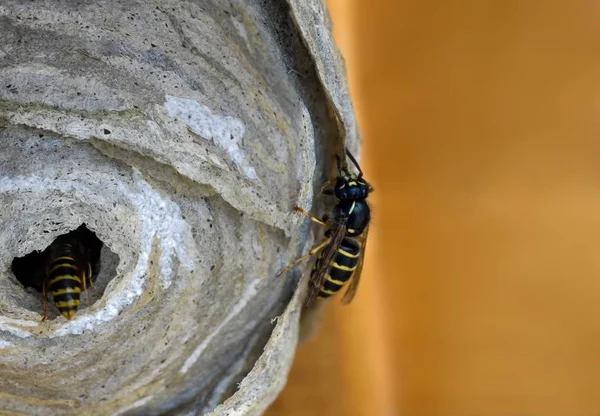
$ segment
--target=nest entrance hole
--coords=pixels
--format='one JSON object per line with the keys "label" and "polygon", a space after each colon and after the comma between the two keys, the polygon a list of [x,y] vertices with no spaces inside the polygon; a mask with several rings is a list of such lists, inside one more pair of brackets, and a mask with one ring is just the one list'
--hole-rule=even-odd
{"label": "nest entrance hole", "polygon": [[[42,293],[44,281],[46,279],[47,269],[50,259],[51,246],[58,241],[68,241],[78,244],[85,248],[92,269],[92,281],[99,294],[95,295],[93,291],[88,289],[92,305],[100,298],[109,281],[116,276],[116,268],[119,262],[119,257],[108,248],[92,231],[87,228],[86,224],[83,224],[76,229],[59,236],[47,247],[41,251],[35,250],[22,257],[15,257],[12,262],[11,269],[18,282],[26,288],[32,288],[39,293],[38,306],[30,305],[29,301],[23,306],[30,310],[42,313]],[[60,315],[51,297],[48,293],[48,315],[50,319]],[[86,296],[82,294],[82,303],[79,308],[80,310],[88,307]],[[30,293],[36,294],[36,292],[30,291]]]}

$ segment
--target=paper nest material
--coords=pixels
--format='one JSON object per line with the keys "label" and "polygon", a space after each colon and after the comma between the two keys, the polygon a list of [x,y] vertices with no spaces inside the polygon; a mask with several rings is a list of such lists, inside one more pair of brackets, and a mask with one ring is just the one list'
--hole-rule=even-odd
{"label": "paper nest material", "polygon": [[[296,347],[302,298],[304,267],[277,280],[275,273],[311,243],[311,227],[291,213],[293,206],[322,206],[317,189],[332,169],[330,156],[345,138],[350,146],[357,146],[358,138],[339,54],[333,45],[326,11],[321,1],[186,2],[171,0],[158,4],[133,1],[74,3],[49,0],[29,3],[13,0],[0,6],[0,63],[0,292],[1,409],[8,411],[50,414],[185,414],[242,415],[262,413],[283,387]],[[48,246],[55,238],[84,224],[104,243],[98,282],[104,294],[88,306],[84,298],[75,318],[69,322],[52,309],[47,322],[41,323],[41,293],[18,283],[10,270],[13,259]]]}

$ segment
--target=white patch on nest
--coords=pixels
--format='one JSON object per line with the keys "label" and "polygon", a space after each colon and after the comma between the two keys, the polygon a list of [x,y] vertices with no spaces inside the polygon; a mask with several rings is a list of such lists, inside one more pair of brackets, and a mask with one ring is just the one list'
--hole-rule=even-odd
{"label": "white patch on nest", "polygon": [[242,297],[233,307],[231,311],[210,334],[208,334],[204,340],[192,353],[187,359],[179,371],[180,375],[186,373],[199,358],[204,350],[216,335],[221,332],[222,328],[226,325],[237,315],[238,315],[251,299],[256,295],[258,291],[257,287],[261,280],[257,279],[251,282],[246,289]]}
{"label": "white patch on nest", "polygon": [[210,109],[194,100],[166,95],[165,107],[169,115],[185,123],[197,134],[207,140],[211,139],[219,146],[226,150],[230,157],[249,179],[257,179],[255,169],[247,163],[245,156],[240,147],[240,143],[245,131],[245,126],[241,120],[230,116],[221,117],[212,113]]}
{"label": "white patch on nest", "polygon": [[233,25],[237,30],[240,36],[244,41],[248,49],[251,50],[253,49],[251,43],[250,43],[247,31],[243,23],[237,20],[237,19],[231,15],[230,20]]}
{"label": "white patch on nest", "polygon": [[38,326],[36,322],[21,319],[17,319],[6,317],[0,317],[0,330],[4,331],[11,334],[21,338],[25,338],[31,336],[31,333],[27,331],[20,328],[21,327],[33,327]]}
{"label": "white patch on nest", "polygon": [[7,348],[14,346],[14,344],[8,341],[4,340],[0,340],[0,349]]}
{"label": "white patch on nest", "polygon": [[122,408],[114,414],[116,416],[124,414],[133,409],[141,406],[147,403],[155,397],[151,395],[144,397]]}

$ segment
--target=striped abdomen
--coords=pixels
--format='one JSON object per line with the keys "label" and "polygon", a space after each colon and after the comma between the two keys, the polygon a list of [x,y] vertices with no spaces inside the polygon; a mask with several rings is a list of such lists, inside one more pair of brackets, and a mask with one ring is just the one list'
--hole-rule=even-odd
{"label": "striped abdomen", "polygon": [[[344,285],[352,276],[357,266],[360,254],[360,246],[353,238],[345,237],[342,242],[332,262],[331,267],[317,296],[321,298],[326,298],[334,294],[341,289]],[[317,260],[317,265],[320,263]]]}
{"label": "striped abdomen", "polygon": [[83,281],[86,277],[87,266],[81,264],[82,262],[77,260],[74,254],[71,244],[65,244],[60,246],[55,250],[54,255],[49,264],[46,283],[47,288],[50,292],[59,311],[69,320],[74,316],[80,303],[80,296],[83,286]]}

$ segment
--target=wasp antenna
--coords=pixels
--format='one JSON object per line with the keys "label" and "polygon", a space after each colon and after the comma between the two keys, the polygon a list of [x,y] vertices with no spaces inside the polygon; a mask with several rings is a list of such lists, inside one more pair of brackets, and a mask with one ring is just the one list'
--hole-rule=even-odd
{"label": "wasp antenna", "polygon": [[342,163],[339,154],[336,154],[336,160],[338,168],[338,174],[340,177],[344,175],[342,174],[344,170],[342,166]]}
{"label": "wasp antenna", "polygon": [[346,147],[346,153],[347,155],[358,170],[359,174],[358,178],[362,178],[363,174],[363,173],[358,163],[354,157]]}

